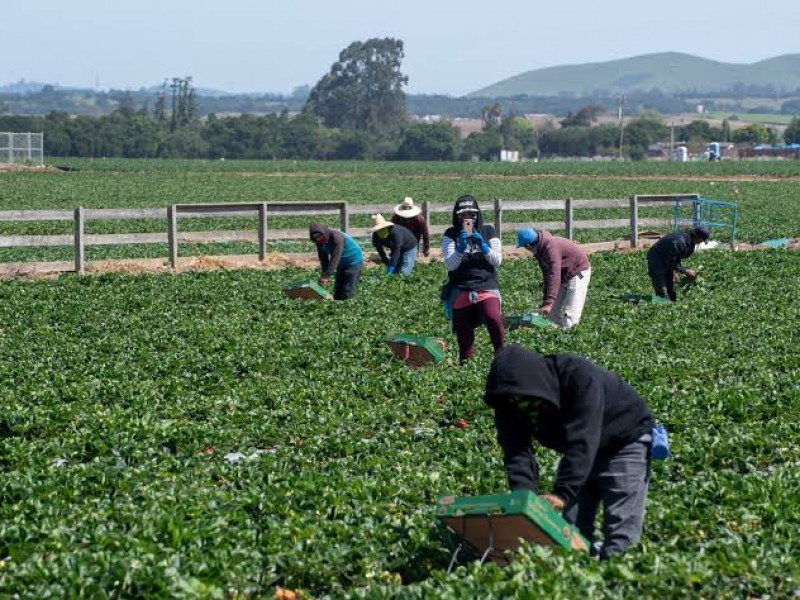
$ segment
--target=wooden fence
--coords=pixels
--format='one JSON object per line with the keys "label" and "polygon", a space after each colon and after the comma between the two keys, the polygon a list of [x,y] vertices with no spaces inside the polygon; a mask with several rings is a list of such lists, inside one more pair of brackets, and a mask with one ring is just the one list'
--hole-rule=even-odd
{"label": "wooden fence", "polygon": [[[267,240],[308,239],[307,229],[268,229],[269,216],[338,215],[341,229],[356,237],[368,236],[369,228],[350,228],[350,215],[392,214],[393,205],[350,205],[342,201],[326,202],[269,202],[194,204],[175,204],[163,209],[89,209],[81,207],[71,210],[20,210],[0,211],[1,222],[73,221],[73,235],[0,235],[0,247],[74,246],[75,272],[82,273],[85,269],[85,246],[168,243],[170,264],[174,268],[177,263],[179,243],[206,243],[240,241],[257,242],[260,261],[265,258]],[[639,228],[672,225],[672,218],[640,218],[639,209],[645,206],[669,205],[698,198],[697,194],[639,195],[621,199],[579,199],[520,201],[494,200],[491,209],[484,206],[484,211],[493,210],[495,228],[500,236],[506,230],[514,231],[526,227],[541,229],[564,229],[568,238],[572,239],[576,229],[629,228],[631,247],[638,245]],[[178,218],[227,217],[234,216],[258,217],[257,232],[242,230],[224,230],[178,233]],[[127,220],[132,219],[166,220],[166,232],[152,233],[85,234],[85,225],[88,220]],[[564,211],[564,219],[559,221],[521,222],[505,223],[504,217],[509,211],[544,211],[553,210]],[[575,218],[575,209],[628,208],[628,218],[580,220]],[[430,225],[431,214],[452,212],[452,203],[433,203],[425,201],[420,207],[432,234],[442,233],[448,226]]]}

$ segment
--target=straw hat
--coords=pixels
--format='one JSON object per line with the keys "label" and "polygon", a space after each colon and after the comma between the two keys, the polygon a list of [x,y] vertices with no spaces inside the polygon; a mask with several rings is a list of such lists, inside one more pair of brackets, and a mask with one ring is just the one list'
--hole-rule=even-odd
{"label": "straw hat", "polygon": [[390,221],[385,220],[381,214],[377,214],[372,216],[373,223],[373,227],[369,229],[370,233],[374,233],[384,228],[393,226],[394,224]]}
{"label": "straw hat", "polygon": [[394,207],[394,211],[398,216],[406,218],[412,218],[420,214],[422,210],[420,207],[415,205],[412,197],[405,197],[402,202]]}

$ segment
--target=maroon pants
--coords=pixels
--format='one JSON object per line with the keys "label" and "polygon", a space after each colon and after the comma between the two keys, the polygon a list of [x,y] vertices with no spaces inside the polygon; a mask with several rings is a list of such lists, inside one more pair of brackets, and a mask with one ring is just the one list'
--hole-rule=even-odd
{"label": "maroon pants", "polygon": [[455,331],[459,348],[459,359],[461,363],[473,357],[474,349],[475,329],[481,325],[485,325],[487,329],[495,351],[502,347],[504,343],[504,329],[502,318],[500,301],[496,296],[482,301],[453,311],[453,327]]}

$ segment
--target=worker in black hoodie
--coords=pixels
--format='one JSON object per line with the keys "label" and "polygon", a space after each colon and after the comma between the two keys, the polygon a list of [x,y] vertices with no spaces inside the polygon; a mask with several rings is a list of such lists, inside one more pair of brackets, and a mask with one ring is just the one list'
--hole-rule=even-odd
{"label": "worker in black hoodie", "polygon": [[638,542],[642,531],[649,474],[652,416],[644,401],[634,389],[617,375],[579,356],[564,354],[542,356],[515,344],[505,346],[496,353],[487,378],[484,401],[493,408],[499,443],[504,453],[504,462],[511,490],[539,491],[539,474],[533,446],[537,443],[561,454],[552,492],[542,496],[570,522],[575,524],[589,541],[594,541],[594,521],[598,506],[603,505],[603,542],[598,551],[601,558],[621,553]]}
{"label": "worker in black hoodie", "polygon": [[686,268],[681,265],[682,260],[690,257],[694,253],[696,246],[710,239],[710,230],[705,227],[695,227],[690,229],[673,232],[663,237],[650,248],[647,253],[648,271],[656,295],[675,302],[677,298],[674,287],[675,272],[685,275],[689,280],[695,280],[696,272]]}

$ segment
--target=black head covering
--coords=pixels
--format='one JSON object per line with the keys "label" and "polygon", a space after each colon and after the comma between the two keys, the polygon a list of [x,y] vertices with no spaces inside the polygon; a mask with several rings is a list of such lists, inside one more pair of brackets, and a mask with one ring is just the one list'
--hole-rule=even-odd
{"label": "black head covering", "polygon": [[710,238],[710,230],[705,227],[699,226],[694,228],[690,230],[690,234],[695,237],[700,239],[704,242]]}
{"label": "black head covering", "polygon": [[473,210],[477,212],[477,217],[475,221],[475,231],[482,231],[483,225],[482,214],[478,204],[474,197],[470,195],[463,195],[457,199],[452,212],[452,226],[457,230],[461,230],[461,224],[458,217],[458,212],[464,210]]}
{"label": "black head covering", "polygon": [[313,240],[313,236],[316,234],[321,234],[325,236],[326,240],[329,240],[331,236],[331,231],[328,227],[318,223],[311,223],[309,226],[309,238]]}

